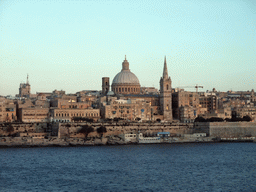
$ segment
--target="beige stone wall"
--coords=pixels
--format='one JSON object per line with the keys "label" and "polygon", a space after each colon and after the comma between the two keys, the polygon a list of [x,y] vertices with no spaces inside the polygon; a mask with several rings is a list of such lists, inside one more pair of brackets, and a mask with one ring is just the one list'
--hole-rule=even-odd
{"label": "beige stone wall", "polygon": [[217,137],[245,137],[250,135],[252,136],[256,136],[256,123],[254,122],[199,122],[195,123],[195,130],[197,131],[201,131],[206,133],[210,136]]}
{"label": "beige stone wall", "polygon": [[95,120],[100,118],[100,109],[51,109],[50,113],[51,113],[50,115],[52,119],[52,121],[68,121],[70,122],[73,117],[82,117],[91,119],[95,119]]}
{"label": "beige stone wall", "polygon": [[173,110],[173,117],[176,119],[180,119],[180,107],[184,106],[188,106],[195,107],[197,110],[197,114],[199,114],[199,97],[198,93],[194,92],[189,92],[182,90],[178,90],[177,92],[173,92],[172,95],[172,100],[173,106],[172,104]]}
{"label": "beige stone wall", "polygon": [[[193,132],[193,125],[191,124],[182,124],[178,123],[174,124],[166,123],[151,123],[153,124],[145,123],[111,123],[113,124],[107,123],[88,123],[88,124],[88,125],[93,127],[95,131],[94,132],[89,134],[88,136],[91,137],[96,137],[100,135],[96,132],[96,131],[98,127],[102,126],[106,126],[107,132],[103,135],[105,136],[109,136],[118,135],[126,133],[136,133],[151,134],[159,132],[170,132],[171,134],[178,135],[189,134]],[[81,126],[87,124],[87,123],[64,123],[60,123],[59,130],[59,138],[68,137],[81,137],[81,135],[77,133]]]}
{"label": "beige stone wall", "polygon": [[21,83],[20,85],[19,92],[19,96],[22,97],[30,97],[30,84],[26,83]]}
{"label": "beige stone wall", "polygon": [[111,88],[114,93],[117,94],[139,94],[140,92],[140,85],[126,84],[117,84],[119,85],[112,84]]}
{"label": "beige stone wall", "polygon": [[137,118],[141,118],[141,120],[152,120],[152,112],[150,103],[147,102],[143,100],[137,100],[118,100],[111,102],[103,107],[103,118],[112,118],[110,119],[118,118],[122,118],[126,120],[134,120]]}
{"label": "beige stone wall", "polygon": [[[18,135],[21,134],[28,135],[34,133],[44,133],[44,132],[47,128],[47,123],[1,123],[0,126],[0,135],[5,136],[6,136],[18,133]],[[13,131],[12,132],[8,132],[6,131],[9,126],[11,126],[13,127]]]}
{"label": "beige stone wall", "polygon": [[90,107],[91,107],[91,106],[92,101],[91,103],[90,100],[87,102],[76,102],[76,100],[71,100],[59,99],[55,99],[57,100],[52,100],[51,103],[51,107],[54,107],[62,109],[86,109]]}
{"label": "beige stone wall", "polygon": [[20,108],[19,111],[19,121],[28,123],[29,122],[47,122],[49,117],[49,108]]}
{"label": "beige stone wall", "polygon": [[2,98],[0,98],[0,122],[13,122],[17,120],[16,106],[13,101],[13,100]]}

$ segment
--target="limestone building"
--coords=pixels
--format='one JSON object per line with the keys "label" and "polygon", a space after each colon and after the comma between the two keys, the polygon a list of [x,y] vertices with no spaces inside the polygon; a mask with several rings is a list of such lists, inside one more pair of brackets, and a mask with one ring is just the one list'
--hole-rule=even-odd
{"label": "limestone building", "polygon": [[106,95],[108,93],[109,89],[109,77],[103,77],[102,80],[102,95]]}
{"label": "limestone building", "polygon": [[16,111],[16,106],[13,101],[13,100],[2,98],[4,97],[0,97],[0,122],[13,122],[17,120]]}
{"label": "limestone building", "polygon": [[138,119],[145,120],[152,120],[151,104],[143,99],[126,99],[128,100],[122,99],[116,99],[118,100],[114,100],[108,101],[108,103],[107,104],[103,106],[102,114],[103,118],[112,118],[110,119],[118,118],[122,118],[126,120],[134,120]]}
{"label": "limestone building", "polygon": [[27,77],[27,82],[26,83],[22,83],[20,84],[19,93],[19,97],[30,97],[30,85],[28,79],[28,74]]}
{"label": "limestone building", "polygon": [[94,109],[76,108],[63,108],[65,109],[59,108],[51,108],[50,111],[50,121],[59,122],[71,122],[73,117],[80,117],[90,119],[94,119],[92,120],[97,121],[99,118],[100,120],[100,110],[98,109]]}
{"label": "limestone building", "polygon": [[163,75],[160,80],[160,110],[163,116],[163,119],[169,121],[173,119],[172,114],[172,90],[171,83],[172,83],[171,79],[168,75],[167,65],[166,61],[166,57],[165,57],[163,73]]}
{"label": "limestone building", "polygon": [[49,117],[49,108],[33,107],[29,107],[31,108],[19,108],[18,116],[18,120],[21,122],[26,122],[24,123],[33,122],[47,122]]}
{"label": "limestone building", "polygon": [[[116,118],[120,117],[129,120],[135,120],[137,117],[143,120],[152,120],[159,119],[167,121],[173,121],[172,108],[172,83],[171,79],[168,75],[167,65],[165,56],[163,75],[160,81],[160,95],[158,90],[153,87],[145,87],[141,88],[139,80],[136,75],[131,72],[129,68],[129,64],[125,55],[125,59],[122,64],[122,70],[113,79],[111,87],[112,91],[109,91],[109,77],[102,77],[102,97],[99,101],[101,104],[101,113],[103,118]],[[141,113],[139,112],[131,112],[131,110],[126,110],[125,112],[120,108],[120,110],[114,109],[120,107],[125,108],[134,108],[135,111],[145,111]],[[116,96],[115,102],[111,103],[110,101],[113,96]],[[127,106],[122,105],[118,102],[122,100]],[[143,106],[137,102],[142,100]],[[130,101],[135,101],[136,99],[136,104]],[[103,104],[104,101],[107,104]]]}
{"label": "limestone building", "polygon": [[[191,117],[193,120],[195,115],[196,117],[199,113],[198,108],[199,110],[199,94],[195,92],[192,92],[184,91],[184,89],[178,89],[174,91],[173,90],[172,97],[173,117],[176,119],[182,120],[184,116],[187,117]],[[192,111],[190,110],[194,109],[193,114],[194,115],[187,115],[182,112]],[[187,119],[186,120],[187,122]]]}

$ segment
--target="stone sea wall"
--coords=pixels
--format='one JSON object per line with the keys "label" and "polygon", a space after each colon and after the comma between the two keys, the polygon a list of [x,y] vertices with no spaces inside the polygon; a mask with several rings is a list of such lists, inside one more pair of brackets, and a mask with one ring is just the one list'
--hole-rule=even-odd
{"label": "stone sea wall", "polygon": [[193,132],[193,124],[176,123],[170,124],[172,123],[60,123],[57,125],[59,130],[58,135],[59,138],[70,137],[82,137],[84,136],[78,133],[80,128],[84,125],[88,125],[93,127],[95,131],[89,134],[88,136],[91,137],[97,137],[97,134],[98,135],[96,131],[98,127],[103,126],[105,127],[107,131],[104,135],[105,136],[110,136],[122,134],[127,133],[137,133],[141,132],[141,133],[150,135],[155,134],[158,132],[169,132],[174,135],[176,136],[178,135],[189,134]]}
{"label": "stone sea wall", "polygon": [[215,137],[245,137],[256,136],[256,122],[196,122],[194,127],[196,132],[202,132],[207,133],[208,136]]}

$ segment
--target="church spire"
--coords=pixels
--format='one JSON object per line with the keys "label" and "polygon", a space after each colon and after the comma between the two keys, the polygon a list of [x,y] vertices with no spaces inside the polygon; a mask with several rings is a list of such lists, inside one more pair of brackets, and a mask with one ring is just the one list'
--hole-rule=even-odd
{"label": "church spire", "polygon": [[168,79],[168,73],[166,60],[166,56],[165,55],[164,66],[163,75],[163,79]]}
{"label": "church spire", "polygon": [[28,77],[29,77],[27,73],[27,83],[25,84],[29,84],[29,82]]}

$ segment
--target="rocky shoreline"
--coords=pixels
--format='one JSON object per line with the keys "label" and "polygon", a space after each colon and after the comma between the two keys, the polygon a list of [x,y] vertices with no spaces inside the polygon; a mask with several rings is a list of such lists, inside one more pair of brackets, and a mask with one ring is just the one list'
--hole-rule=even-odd
{"label": "rocky shoreline", "polygon": [[21,148],[44,147],[68,147],[91,146],[99,146],[126,145],[130,145],[165,144],[173,144],[196,143],[209,143],[232,142],[256,142],[252,140],[222,140],[211,137],[193,138],[180,138],[182,137],[176,138],[170,138],[166,140],[164,140],[159,143],[139,143],[138,141],[134,142],[126,142],[121,139],[122,138],[117,137],[99,138],[89,139],[89,140],[82,138],[67,138],[61,139],[56,137],[52,137],[47,139],[43,138],[38,138],[18,137],[0,137],[0,148]]}

